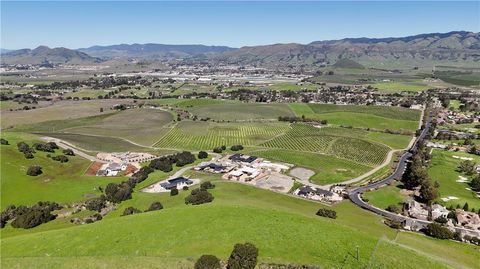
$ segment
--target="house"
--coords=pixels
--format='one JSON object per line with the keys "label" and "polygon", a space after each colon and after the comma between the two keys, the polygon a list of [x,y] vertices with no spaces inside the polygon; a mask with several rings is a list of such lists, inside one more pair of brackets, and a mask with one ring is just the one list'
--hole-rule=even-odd
{"label": "house", "polygon": [[405,203],[405,209],[408,213],[410,217],[422,220],[427,220],[429,215],[429,211],[420,203],[419,203],[412,199],[408,199]]}
{"label": "house", "polygon": [[236,162],[251,163],[258,159],[257,158],[256,156],[250,156],[242,154],[237,153],[229,157],[229,160]]}
{"label": "house", "polygon": [[297,195],[308,199],[321,201],[334,202],[341,201],[342,197],[336,193],[318,188],[314,188],[310,186],[302,186],[293,192],[294,195]]}
{"label": "house", "polygon": [[232,169],[220,164],[214,163],[208,163],[206,164],[202,164],[194,168],[194,170],[199,171],[203,171],[203,170],[215,173],[225,173]]}
{"label": "house", "polygon": [[254,179],[261,174],[261,170],[252,167],[248,167],[244,166],[246,167],[241,167],[231,172],[226,175],[227,179],[239,181],[244,181],[244,182],[253,180]]}
{"label": "house", "polygon": [[431,212],[432,220],[434,220],[440,217],[447,218],[448,215],[450,211],[441,205],[437,204],[433,204]]}
{"label": "house", "polygon": [[402,225],[404,229],[414,231],[418,231],[423,228],[424,225],[420,223],[417,222],[417,220],[409,218],[406,219],[402,221]]}
{"label": "house", "polygon": [[167,180],[166,182],[160,184],[161,187],[167,190],[170,190],[175,188],[180,189],[181,189],[185,186],[188,186],[193,184],[193,181],[184,177],[178,177],[176,178]]}
{"label": "house", "polygon": [[460,225],[468,229],[476,230],[480,230],[480,218],[479,214],[471,212],[468,212],[461,209],[457,209],[456,211],[456,215],[458,223],[458,225]]}

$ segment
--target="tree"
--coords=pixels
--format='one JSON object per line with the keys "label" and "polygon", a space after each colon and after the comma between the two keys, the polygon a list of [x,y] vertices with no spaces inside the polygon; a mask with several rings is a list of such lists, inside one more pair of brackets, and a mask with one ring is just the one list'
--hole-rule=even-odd
{"label": "tree", "polygon": [[227,269],[254,269],[257,263],[258,250],[253,244],[249,243],[243,244],[235,244],[234,248],[228,260]]}
{"label": "tree", "polygon": [[174,196],[178,195],[179,192],[177,188],[172,188],[170,191],[170,196]]}
{"label": "tree", "polygon": [[442,216],[439,217],[434,220],[434,221],[441,224],[444,224],[448,222],[448,219]]}
{"label": "tree", "polygon": [[160,159],[156,159],[152,160],[148,167],[150,167],[154,169],[163,171],[164,172],[168,172],[172,171],[173,167],[172,166],[172,161],[168,158],[158,158]]}
{"label": "tree", "polygon": [[464,211],[468,211],[469,210],[469,206],[467,202],[466,202],[462,208]]}
{"label": "tree", "polygon": [[216,153],[222,153],[223,151],[221,147],[217,147],[213,149],[213,152]]}
{"label": "tree", "polygon": [[431,202],[439,197],[439,193],[437,189],[433,186],[432,185],[430,181],[424,181],[421,186],[420,191],[420,195],[423,200],[428,204],[431,204]]}
{"label": "tree", "polygon": [[200,151],[198,154],[198,158],[200,159],[204,159],[208,157],[208,153],[204,151]]}
{"label": "tree", "polygon": [[123,216],[135,214],[141,213],[141,211],[140,210],[133,207],[129,207],[125,208],[125,209],[122,215]]}
{"label": "tree", "polygon": [[206,190],[207,189],[198,188],[192,190],[190,195],[188,195],[185,199],[185,204],[199,205],[205,203],[209,203],[213,201],[214,199],[213,195]]}
{"label": "tree", "polygon": [[69,160],[67,156],[63,155],[60,155],[52,157],[52,160],[58,161],[62,163],[68,162]]}
{"label": "tree", "polygon": [[397,213],[397,214],[401,212],[400,208],[396,205],[392,204],[388,206],[387,206],[386,210],[390,212]]}
{"label": "tree", "polygon": [[131,186],[125,182],[123,182],[119,184],[113,183],[109,183],[105,189],[105,195],[107,200],[115,203],[119,203],[125,200],[131,199],[131,194],[133,191]]}
{"label": "tree", "polygon": [[205,190],[210,189],[214,189],[215,187],[216,186],[209,181],[204,181],[206,182],[202,182],[200,186],[200,188]]}
{"label": "tree", "polygon": [[163,209],[163,205],[159,202],[153,202],[146,211],[154,211]]}
{"label": "tree", "polygon": [[324,208],[320,208],[317,212],[316,215],[319,216],[335,219],[336,219],[337,215],[336,211]]}
{"label": "tree", "polygon": [[475,163],[469,160],[465,160],[460,163],[458,167],[458,171],[465,173],[467,175],[473,175],[475,171]]}
{"label": "tree", "polygon": [[437,238],[442,239],[452,239],[454,235],[453,232],[437,223],[433,222],[433,223],[428,224],[426,230],[427,235]]}
{"label": "tree", "polygon": [[480,174],[478,175],[472,179],[471,184],[470,182],[471,189],[478,192],[479,190],[480,192]]}
{"label": "tree", "polygon": [[220,261],[216,256],[212,255],[203,255],[195,262],[194,269],[219,269],[221,268]]}
{"label": "tree", "polygon": [[0,138],[0,144],[3,145],[9,145],[9,143],[6,139]]}
{"label": "tree", "polygon": [[106,197],[103,195],[100,196],[100,197],[92,199],[87,201],[85,205],[88,210],[92,211],[96,211],[100,212],[102,209],[106,207]]}
{"label": "tree", "polygon": [[30,166],[27,171],[27,175],[32,176],[37,176],[43,173],[42,171],[42,167],[37,165],[32,165],[34,166]]}
{"label": "tree", "polygon": [[231,149],[232,151],[236,151],[243,150],[244,149],[243,145],[233,145],[232,147],[231,145]]}

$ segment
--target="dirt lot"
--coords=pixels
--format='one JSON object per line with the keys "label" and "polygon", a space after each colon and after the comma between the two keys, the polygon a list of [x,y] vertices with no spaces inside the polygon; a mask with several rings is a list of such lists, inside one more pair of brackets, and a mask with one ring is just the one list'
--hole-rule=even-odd
{"label": "dirt lot", "polygon": [[299,179],[303,181],[308,181],[310,177],[311,177],[316,173],[313,171],[305,168],[297,167],[290,170],[290,175]]}
{"label": "dirt lot", "polygon": [[294,183],[294,181],[289,176],[278,173],[272,173],[272,174],[262,178],[258,180],[255,184],[257,187],[271,190],[286,193],[291,189]]}
{"label": "dirt lot", "polygon": [[102,167],[103,163],[97,162],[93,162],[87,170],[85,174],[85,175],[90,176],[95,176],[98,170]]}

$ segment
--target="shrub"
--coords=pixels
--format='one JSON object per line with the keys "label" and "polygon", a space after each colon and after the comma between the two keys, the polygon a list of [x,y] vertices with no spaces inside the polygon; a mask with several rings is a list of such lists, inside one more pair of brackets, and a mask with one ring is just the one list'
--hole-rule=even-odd
{"label": "shrub", "polygon": [[235,244],[234,248],[228,260],[227,269],[254,269],[257,263],[258,249],[254,245],[249,243],[243,244]]}
{"label": "shrub", "polygon": [[224,145],[222,145],[221,148],[222,150],[226,150],[226,146]]}
{"label": "shrub", "polygon": [[389,205],[386,209],[387,211],[398,214],[399,213],[401,212],[400,208],[396,205],[392,204],[393,205]]}
{"label": "shrub", "polygon": [[324,208],[320,208],[317,212],[316,215],[329,218],[336,219],[337,216],[336,211]]}
{"label": "shrub", "polygon": [[172,161],[168,158],[157,158],[159,159],[155,159],[150,162],[149,167],[154,169],[163,171],[164,172],[168,172],[172,171]]}
{"label": "shrub", "polygon": [[187,164],[190,164],[194,162],[195,161],[195,157],[192,153],[185,151],[183,151],[183,152],[175,154],[172,157],[174,160],[177,166],[181,167]]}
{"label": "shrub", "polygon": [[76,156],[75,155],[72,149],[64,149],[63,152],[64,155],[72,156]]}
{"label": "shrub", "polygon": [[439,217],[434,220],[434,221],[441,224],[444,224],[448,222],[448,219],[442,216]]}
{"label": "shrub", "polygon": [[10,217],[14,219],[11,225],[15,228],[24,228],[26,229],[35,227],[43,223],[46,223],[56,218],[56,216],[51,214],[52,210],[56,210],[61,208],[57,203],[51,202],[38,202],[37,204],[31,207],[20,206],[12,211]]}
{"label": "shrub", "polygon": [[200,188],[205,190],[210,189],[214,189],[215,187],[216,186],[209,181],[204,181],[206,182],[202,182],[200,186]]}
{"label": "shrub", "polygon": [[453,232],[437,223],[430,223],[429,225],[428,223],[426,230],[426,234],[433,237],[441,239],[452,239],[454,236]]}
{"label": "shrub", "polygon": [[129,207],[125,208],[125,209],[122,215],[123,216],[135,214],[141,213],[141,211],[140,210],[133,207]]}
{"label": "shrub", "polygon": [[204,151],[200,151],[198,154],[198,158],[200,159],[204,159],[208,157],[208,153]]}
{"label": "shrub", "polygon": [[106,207],[106,197],[103,195],[100,196],[100,197],[92,199],[87,201],[85,205],[88,210],[92,211],[96,211],[100,212],[102,209]]}
{"label": "shrub", "polygon": [[470,184],[470,185],[472,189],[472,190],[476,191],[480,191],[480,174],[478,175],[472,179],[471,183]]}
{"label": "shrub", "polygon": [[182,190],[187,191],[185,190],[189,190],[189,187],[188,186],[184,186],[183,185]]}
{"label": "shrub", "polygon": [[59,156],[54,156],[53,155],[52,160],[58,161],[62,163],[68,162],[69,160],[67,156],[63,155],[57,155]]}
{"label": "shrub", "polygon": [[232,151],[236,151],[243,150],[244,149],[243,145],[233,145],[232,147],[231,145],[231,149]]}
{"label": "shrub", "polygon": [[9,143],[6,139],[0,138],[0,144],[3,145],[9,145]]}
{"label": "shrub", "polygon": [[146,211],[154,211],[163,209],[163,205],[159,202],[153,202],[150,206]]}
{"label": "shrub", "polygon": [[213,195],[210,193],[205,189],[198,188],[193,190],[192,190],[190,195],[185,198],[185,203],[187,204],[198,205],[200,204],[212,202],[214,199]]}
{"label": "shrub", "polygon": [[112,202],[117,203],[121,202],[125,200],[131,199],[131,194],[133,191],[130,185],[124,182],[118,184],[113,183],[109,183],[105,189],[105,195],[107,200]]}
{"label": "shrub", "polygon": [[42,167],[37,165],[32,165],[34,166],[30,166],[27,171],[27,175],[32,176],[37,176],[43,173],[42,171]]}
{"label": "shrub", "polygon": [[221,147],[217,147],[213,149],[213,152],[216,153],[222,153],[223,151]]}
{"label": "shrub", "polygon": [[176,188],[172,188],[170,191],[170,196],[175,196],[179,194],[179,192],[177,188],[175,187]]}
{"label": "shrub", "polygon": [[219,269],[221,268],[220,261],[216,256],[212,255],[203,255],[195,262],[194,269]]}
{"label": "shrub", "polygon": [[467,202],[466,202],[463,207],[462,209],[465,211],[468,211],[469,210],[469,206]]}

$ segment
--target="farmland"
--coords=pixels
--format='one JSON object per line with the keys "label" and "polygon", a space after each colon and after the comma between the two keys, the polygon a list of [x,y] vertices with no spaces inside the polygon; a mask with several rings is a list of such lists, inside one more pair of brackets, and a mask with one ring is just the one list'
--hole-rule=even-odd
{"label": "farmland", "polygon": [[193,107],[188,111],[201,118],[210,118],[219,121],[244,121],[265,119],[270,120],[276,120],[280,116],[293,116],[294,114],[287,105],[281,104],[253,104],[240,103],[236,104],[219,104],[208,106]]}
{"label": "farmland", "polygon": [[295,115],[300,116],[305,115],[305,117],[320,120],[327,120],[330,124],[341,125],[347,125],[357,127],[380,129],[404,130],[413,131],[418,128],[418,121],[420,117],[420,111],[395,107],[364,106],[344,105],[318,104],[290,104],[290,108],[294,111]]}

